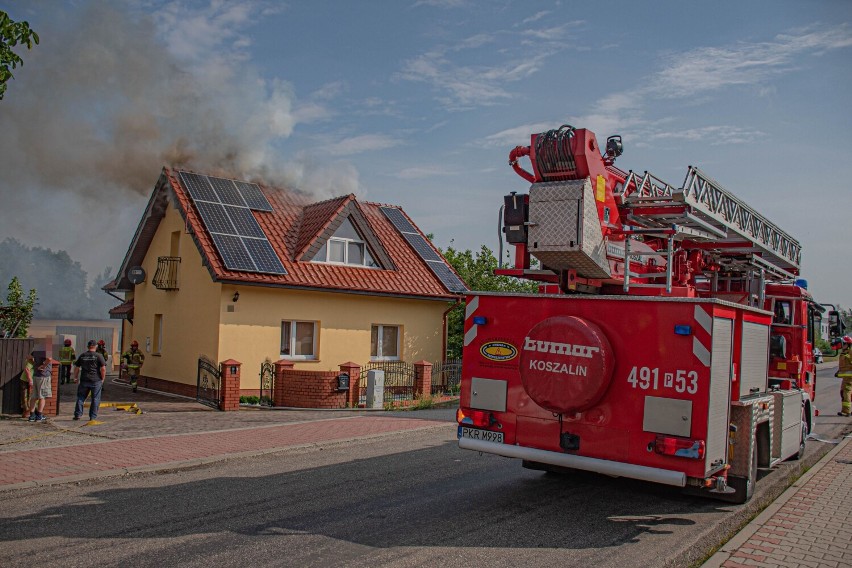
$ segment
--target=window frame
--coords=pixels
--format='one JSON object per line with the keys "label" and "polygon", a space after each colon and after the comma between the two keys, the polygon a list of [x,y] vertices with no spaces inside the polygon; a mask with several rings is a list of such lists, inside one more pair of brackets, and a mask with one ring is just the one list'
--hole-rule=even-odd
{"label": "window frame", "polygon": [[[370,334],[371,334],[370,361],[398,361],[402,360],[402,353],[401,353],[403,329],[401,324],[371,324]],[[396,355],[392,356],[379,355],[384,341],[384,328],[395,328],[397,333],[396,342]],[[376,342],[376,353],[374,356],[372,343],[373,329],[377,329]]]}
{"label": "window frame", "polygon": [[[359,267],[373,269],[381,269],[381,267],[370,250],[368,243],[361,237],[354,225],[349,221],[352,229],[359,238],[355,238],[332,235],[326,241],[311,261],[337,265]],[[361,245],[362,251],[362,259],[360,263],[349,262],[349,248],[351,244]],[[341,244],[343,247],[343,261],[330,260],[332,242]],[[315,257],[323,250],[325,251],[324,260],[320,260]],[[368,258],[372,262],[372,266],[367,263]]]}
{"label": "window frame", "polygon": [[[318,361],[318,338],[319,322],[312,320],[296,320],[282,319],[281,322],[279,348],[280,356],[285,359],[289,360],[306,361]],[[312,339],[312,355],[298,355],[294,354],[297,344],[297,335],[295,332],[297,328],[297,324],[310,324],[313,326]],[[283,349],[284,345],[285,324],[289,326],[289,347],[290,353],[285,353]]]}

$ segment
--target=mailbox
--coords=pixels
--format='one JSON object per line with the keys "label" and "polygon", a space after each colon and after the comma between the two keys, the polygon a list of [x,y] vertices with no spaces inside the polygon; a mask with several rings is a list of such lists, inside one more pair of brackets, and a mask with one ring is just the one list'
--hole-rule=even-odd
{"label": "mailbox", "polygon": [[349,391],[349,384],[350,378],[348,373],[340,373],[337,378],[338,385],[337,388],[338,391]]}

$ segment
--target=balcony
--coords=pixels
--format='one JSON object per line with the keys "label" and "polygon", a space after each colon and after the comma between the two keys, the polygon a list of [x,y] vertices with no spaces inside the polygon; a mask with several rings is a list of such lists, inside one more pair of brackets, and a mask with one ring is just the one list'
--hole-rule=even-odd
{"label": "balcony", "polygon": [[181,261],[181,257],[168,257],[164,256],[158,258],[158,265],[154,276],[152,282],[155,287],[162,290],[178,290],[178,268]]}

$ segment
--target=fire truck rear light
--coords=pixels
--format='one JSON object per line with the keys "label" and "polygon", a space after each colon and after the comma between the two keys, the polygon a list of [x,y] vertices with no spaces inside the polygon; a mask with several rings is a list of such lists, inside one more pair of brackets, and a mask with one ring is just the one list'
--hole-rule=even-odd
{"label": "fire truck rear light", "polygon": [[485,325],[487,322],[487,318],[484,316],[474,316],[473,319],[473,323],[476,325]]}
{"label": "fire truck rear light", "polygon": [[490,427],[495,420],[489,412],[477,410],[467,410],[467,413],[461,409],[459,409],[456,416],[458,424],[471,425],[475,427],[482,428]]}
{"label": "fire truck rear light", "polygon": [[705,455],[705,442],[702,440],[693,440],[663,436],[658,436],[655,441],[654,448],[658,454],[695,459],[703,459]]}
{"label": "fire truck rear light", "polygon": [[674,333],[678,335],[682,335],[686,336],[691,335],[692,331],[690,325],[675,325],[674,329]]}

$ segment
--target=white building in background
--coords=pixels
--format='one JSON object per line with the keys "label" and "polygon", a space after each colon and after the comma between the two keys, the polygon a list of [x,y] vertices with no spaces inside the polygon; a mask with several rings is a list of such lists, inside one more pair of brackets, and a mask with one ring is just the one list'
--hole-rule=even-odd
{"label": "white building in background", "polygon": [[53,357],[58,358],[59,350],[63,345],[65,339],[70,339],[77,355],[85,351],[88,340],[104,340],[106,349],[110,356],[108,363],[108,369],[115,369],[119,360],[121,320],[58,320],[34,319],[30,325],[28,336],[38,339],[47,339],[53,347]]}

